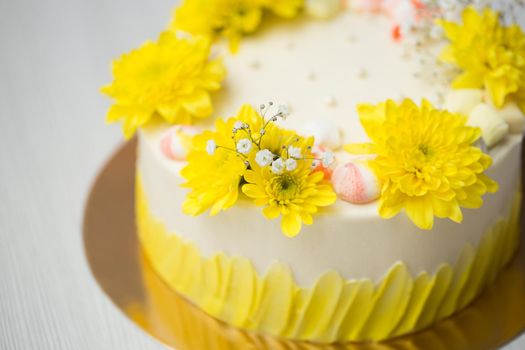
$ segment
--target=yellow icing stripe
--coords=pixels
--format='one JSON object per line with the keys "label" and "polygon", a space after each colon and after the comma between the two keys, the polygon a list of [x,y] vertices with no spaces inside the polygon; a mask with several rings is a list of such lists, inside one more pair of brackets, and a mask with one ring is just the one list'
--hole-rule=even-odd
{"label": "yellow icing stripe", "polygon": [[356,281],[358,290],[357,294],[352,303],[341,326],[338,340],[357,340],[359,332],[368,318],[368,316],[373,308],[373,304],[372,302],[374,294],[374,284],[369,280],[362,280]]}
{"label": "yellow icing stripe", "polygon": [[247,259],[238,257],[233,257],[232,262],[231,279],[227,286],[227,293],[225,297],[226,300],[231,300],[232,304],[226,304],[219,316],[222,319],[231,319],[233,324],[245,325],[246,321],[250,315],[251,307],[254,297],[254,291],[255,285],[254,281],[256,277],[254,270]]}
{"label": "yellow icing stripe", "polygon": [[397,263],[390,271],[386,277],[381,283],[373,301],[374,307],[366,323],[360,333],[359,339],[376,339],[388,337],[400,320],[404,313],[410,298],[413,285],[413,280],[403,263]]}
{"label": "yellow icing stripe", "polygon": [[319,339],[324,331],[330,327],[330,322],[337,309],[341,293],[343,289],[344,283],[343,279],[336,272],[332,271],[323,275],[318,281],[313,290],[307,307],[301,315],[301,321],[296,334],[300,334],[304,339]]}
{"label": "yellow icing stripe", "polygon": [[340,330],[345,317],[348,313],[349,308],[355,300],[358,293],[359,283],[354,281],[346,282],[345,283],[342,290],[340,300],[337,307],[332,316],[328,328],[326,328],[324,332],[316,339],[319,341],[328,342],[332,342],[340,339],[338,330]]}
{"label": "yellow icing stripe", "polygon": [[456,264],[454,275],[450,288],[441,305],[436,318],[441,319],[449,316],[457,309],[458,299],[462,292],[463,292],[472,268],[475,257],[475,252],[471,245],[467,245],[461,254]]}
{"label": "yellow icing stripe", "polygon": [[473,300],[510,260],[518,245],[519,233],[518,226],[521,195],[517,195],[509,217],[500,219],[483,237],[477,247],[466,245],[454,266],[444,264],[432,275],[425,271],[413,278],[404,263],[396,262],[377,285],[367,279],[345,281],[336,271],[329,271],[322,275],[311,288],[303,288],[297,285],[288,266],[277,262],[271,265],[264,276],[259,276],[249,260],[243,257],[233,257],[220,253],[209,258],[203,257],[193,244],[170,232],[150,214],[139,175],[137,179],[136,204],[138,234],[144,250],[155,270],[170,287],[178,291],[208,313],[235,326],[283,337],[321,342],[381,340],[405,334],[425,327],[452,314]]}
{"label": "yellow icing stripe", "polygon": [[432,289],[428,297],[423,310],[420,315],[416,324],[416,328],[420,329],[425,327],[437,320],[436,314],[441,303],[446,295],[452,279],[453,271],[449,265],[443,264],[438,270],[432,279]]}
{"label": "yellow icing stripe", "polygon": [[271,334],[281,334],[284,330],[288,323],[293,301],[293,296],[296,287],[292,277],[292,273],[287,266],[280,264],[273,264],[264,279],[261,298],[258,308],[251,322],[256,326],[252,328],[258,330]]}
{"label": "yellow icing stripe", "polygon": [[413,286],[411,298],[407,306],[407,308],[400,322],[397,327],[392,333],[393,336],[404,334],[415,328],[416,323],[430,294],[433,287],[434,280],[433,280],[425,273],[418,276],[415,280]]}

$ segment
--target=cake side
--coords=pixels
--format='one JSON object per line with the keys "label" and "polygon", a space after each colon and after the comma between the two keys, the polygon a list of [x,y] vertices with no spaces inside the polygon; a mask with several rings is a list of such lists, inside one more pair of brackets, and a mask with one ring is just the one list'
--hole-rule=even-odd
{"label": "cake side", "polygon": [[252,261],[244,256],[226,254],[222,251],[217,251],[211,256],[204,256],[197,245],[189,239],[167,230],[165,225],[152,215],[144,187],[140,169],[137,173],[136,199],[138,234],[147,256],[153,267],[165,282],[209,314],[238,327],[288,338],[323,342],[375,340],[383,340],[421,329],[450,315],[468,305],[511,259],[518,245],[521,193],[516,191],[509,211],[497,220],[481,234],[477,245],[466,243],[453,264],[441,263],[435,272],[422,271],[413,275],[402,261],[395,261],[380,279],[374,281],[368,278],[346,279],[332,269],[318,276],[317,280],[308,287],[298,285],[289,266],[277,261],[271,263],[262,275],[253,266]]}
{"label": "cake side", "polygon": [[512,200],[520,185],[521,136],[510,137],[493,152],[494,163],[488,174],[501,184],[498,192],[485,197],[483,207],[475,210],[465,210],[463,223],[457,224],[440,218],[431,231],[420,230],[403,215],[386,220],[378,215],[376,202],[364,205],[354,205],[338,200],[334,206],[320,215],[313,225],[304,227],[301,234],[291,239],[281,235],[278,222],[266,220],[254,210],[254,205],[245,198],[236,206],[216,216],[203,215],[196,219],[181,212],[186,190],[179,185],[184,181],[178,174],[181,165],[165,159],[158,146],[162,132],[144,131],[139,136],[138,167],[152,215],[166,226],[169,232],[174,232],[184,239],[193,242],[205,256],[211,256],[217,252],[249,258],[259,273],[263,275],[274,260],[289,265],[298,284],[306,287],[315,282],[320,275],[329,270],[336,270],[345,278],[368,278],[377,282],[396,261],[403,261],[413,275],[423,272],[434,273],[442,263],[453,264],[466,244],[477,245],[484,233],[500,218],[507,217]]}

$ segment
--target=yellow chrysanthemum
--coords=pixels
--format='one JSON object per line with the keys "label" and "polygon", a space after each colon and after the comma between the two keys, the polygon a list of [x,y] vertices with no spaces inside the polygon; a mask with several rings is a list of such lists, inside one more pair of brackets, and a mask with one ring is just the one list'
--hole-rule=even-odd
{"label": "yellow chrysanthemum", "polygon": [[502,107],[507,100],[512,100],[518,103],[521,109],[525,111],[525,35],[518,25],[504,27],[500,22],[498,13],[488,8],[479,14],[473,7],[467,7],[463,13],[463,23],[459,24],[443,20],[439,22],[444,29],[446,37],[450,40],[450,45],[445,48],[441,56],[442,60],[455,65],[464,72],[453,81],[454,88],[484,88],[488,91],[495,106]]}
{"label": "yellow chrysanthemum", "polygon": [[232,52],[236,52],[239,46],[240,40],[243,36],[255,32],[259,26],[265,9],[269,9],[280,17],[291,18],[296,16],[303,3],[303,0],[184,0],[181,6],[177,8],[172,22],[170,28],[174,30],[181,30],[189,33],[207,36],[214,39],[219,36],[228,39],[230,43],[230,48]]}
{"label": "yellow chrysanthemum", "polygon": [[471,208],[479,208],[483,203],[482,196],[487,192],[496,192],[497,184],[483,173],[491,164],[491,158],[473,145],[480,136],[480,129],[466,126],[466,117],[461,115],[434,109],[432,105],[425,100],[420,107],[410,100],[405,100],[399,105],[390,100],[378,105],[361,105],[358,109],[361,123],[373,143],[348,145],[344,148],[351,153],[365,153],[377,155],[370,163],[382,184],[381,195],[379,202],[379,214],[385,218],[391,218],[404,209],[411,220],[421,229],[429,229],[433,227],[434,217],[449,218],[456,222],[462,222],[462,213],[460,207]]}
{"label": "yellow chrysanthemum", "polygon": [[220,60],[210,60],[210,41],[204,38],[184,39],[179,38],[172,32],[161,33],[159,40],[155,42],[148,42],[138,49],[124,55],[113,64],[113,81],[110,85],[103,87],[102,91],[115,100],[107,115],[107,122],[122,121],[124,134],[127,139],[134,134],[137,128],[152,122],[156,119],[162,119],[171,124],[190,124],[193,118],[204,118],[209,116],[212,111],[210,92],[218,90],[225,75],[225,68]]}
{"label": "yellow chrysanthemum", "polygon": [[245,183],[242,187],[243,192],[257,204],[266,206],[263,212],[266,217],[272,219],[282,215],[282,230],[288,236],[295,236],[300,230],[303,223],[312,224],[312,215],[316,213],[319,207],[330,205],[337,199],[323,172],[313,172],[311,147],[313,143],[313,138],[303,138],[292,131],[281,128],[275,122],[278,117],[284,117],[284,111],[265,118],[250,106],[245,104],[236,116],[225,121],[217,120],[215,131],[208,131],[194,138],[193,143],[194,148],[188,157],[188,164],[182,171],[182,175],[187,181],[184,186],[191,189],[184,204],[184,211],[189,214],[198,215],[210,208],[213,215],[232,206],[238,200],[240,183]]}
{"label": "yellow chrysanthemum", "polygon": [[[314,158],[310,150],[313,144],[313,138],[304,138],[291,131],[281,128],[274,124],[270,124],[265,127],[265,133],[260,143],[260,149],[270,151],[278,159],[283,159],[283,167],[287,159],[293,159],[289,153],[290,146],[295,147],[295,152],[299,152],[305,160],[293,161],[295,169],[291,171],[284,170],[278,174],[269,166],[261,166],[255,159],[257,152],[252,152],[250,156],[250,167],[244,175],[244,180],[248,183],[242,186],[242,191],[249,197],[253,199],[255,204],[259,206],[265,206],[263,213],[267,219],[274,219],[282,215],[281,226],[282,232],[289,237],[293,237],[299,233],[303,223],[309,225],[314,221],[312,215],[317,212],[318,208],[334,204],[336,196],[330,184],[325,180],[323,172],[318,171],[312,172],[312,162],[307,160]],[[259,130],[263,127],[263,119],[257,115],[252,121],[251,130]],[[258,139],[261,135],[257,134],[254,138]]]}
{"label": "yellow chrysanthemum", "polygon": [[[312,172],[311,163],[305,162],[300,162],[295,170],[283,172],[279,174],[274,173],[269,167],[261,167],[256,164],[253,169],[246,172],[244,178],[248,183],[242,186],[242,191],[249,197],[253,199],[256,205],[265,206],[263,212],[266,218],[274,219],[282,215],[281,226],[282,232],[289,237],[295,237],[300,231],[303,223],[309,225],[313,223],[312,215],[316,213],[319,207],[329,206],[335,202],[336,196],[332,188],[324,178],[324,173],[320,171]],[[306,148],[301,149],[306,152]]]}
{"label": "yellow chrysanthemum", "polygon": [[181,174],[187,181],[183,186],[192,189],[186,197],[183,207],[185,213],[191,215],[199,215],[211,208],[210,215],[215,215],[221,211],[230,208],[238,199],[240,182],[247,168],[242,158],[227,148],[217,148],[213,154],[209,154],[206,149],[207,143],[211,140],[218,144],[233,146],[231,136],[232,128],[238,119],[231,118],[226,121],[219,119],[215,123],[216,131],[207,131],[194,137],[192,150],[187,157],[188,165],[182,169]]}
{"label": "yellow chrysanthemum", "polygon": [[[192,149],[187,158],[188,164],[182,169],[181,174],[187,181],[183,186],[192,190],[187,195],[182,209],[188,215],[199,215],[211,208],[210,215],[215,215],[221,211],[230,208],[238,200],[240,182],[247,168],[246,159],[233,151],[236,147],[235,142],[232,138],[232,131],[238,122],[246,123],[260,130],[259,115],[250,105],[244,105],[235,117],[226,120],[218,119],[215,124],[215,131],[206,131],[194,137],[192,143]],[[211,141],[214,146],[211,153],[207,148]],[[222,146],[217,148],[216,144]]]}

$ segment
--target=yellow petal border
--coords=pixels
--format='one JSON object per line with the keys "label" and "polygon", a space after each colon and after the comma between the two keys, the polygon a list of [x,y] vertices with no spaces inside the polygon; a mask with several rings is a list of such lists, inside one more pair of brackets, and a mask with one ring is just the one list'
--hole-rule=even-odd
{"label": "yellow petal border", "polygon": [[202,256],[193,244],[168,231],[150,212],[139,174],[137,174],[136,187],[136,216],[139,238],[144,251],[156,273],[171,287],[209,314],[232,325],[242,328],[281,337],[327,343],[349,341],[384,340],[422,329],[437,321],[445,318],[468,305],[486,286],[494,281],[498,274],[511,259],[518,246],[519,238],[519,215],[522,196],[520,191],[516,194],[509,217],[500,219],[483,237],[478,246],[466,245],[454,266],[444,264],[432,275],[425,272],[415,277],[411,275],[404,263],[400,262],[394,264],[379,283],[375,284],[370,279],[344,280],[336,271],[330,271],[321,276],[311,288],[302,288],[295,283],[292,272],[284,263],[274,263],[263,276],[259,275],[247,258],[218,253],[210,258]]}

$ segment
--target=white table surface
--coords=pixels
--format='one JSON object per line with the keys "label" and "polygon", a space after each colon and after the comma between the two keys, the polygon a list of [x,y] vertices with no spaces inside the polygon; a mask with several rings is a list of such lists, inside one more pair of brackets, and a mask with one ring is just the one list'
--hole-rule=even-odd
{"label": "white table surface", "polygon": [[[122,140],[119,128],[105,126],[103,119],[109,103],[97,90],[110,79],[110,60],[135,47],[148,38],[154,38],[167,23],[175,0],[0,0],[0,349],[163,349],[161,345],[140,330],[116,309],[100,289],[91,275],[83,252],[81,226],[84,203],[92,180],[106,158]],[[525,336],[504,349],[525,349]]]}

